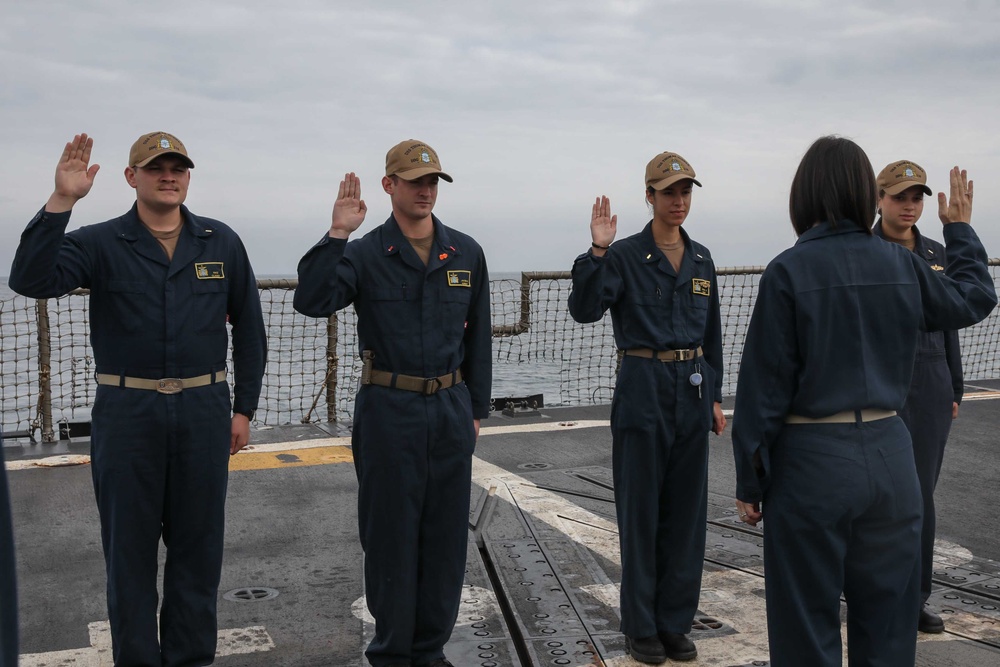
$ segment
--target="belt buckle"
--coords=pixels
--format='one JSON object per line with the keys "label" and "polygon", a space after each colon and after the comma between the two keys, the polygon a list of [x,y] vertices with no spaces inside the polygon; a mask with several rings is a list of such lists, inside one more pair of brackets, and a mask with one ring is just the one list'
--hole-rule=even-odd
{"label": "belt buckle", "polygon": [[183,389],[183,380],[179,378],[164,378],[157,381],[157,385],[156,392],[163,394],[175,394],[180,393]]}
{"label": "belt buckle", "polygon": [[694,358],[694,350],[690,349],[685,349],[683,350],[676,350],[675,352],[677,361],[686,361],[690,360]]}
{"label": "belt buckle", "polygon": [[425,395],[434,395],[442,387],[442,383],[440,379],[436,377],[423,379],[424,385],[422,393]]}

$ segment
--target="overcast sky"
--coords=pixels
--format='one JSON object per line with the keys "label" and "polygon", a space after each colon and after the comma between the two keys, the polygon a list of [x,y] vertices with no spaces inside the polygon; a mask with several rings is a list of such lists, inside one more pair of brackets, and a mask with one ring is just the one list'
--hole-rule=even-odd
{"label": "overcast sky", "polygon": [[[187,204],[195,213],[223,220],[240,232],[258,275],[294,273],[299,256],[329,228],[330,207],[345,170],[359,173],[369,212],[363,231],[383,222],[390,208],[380,185],[386,150],[401,139],[418,138],[434,147],[455,183],[442,183],[435,212],[445,223],[472,234],[485,247],[491,271],[566,270],[589,244],[589,210],[596,195],[607,194],[619,219],[619,237],[641,230],[648,218],[643,199],[644,166],[656,153],[672,149],[690,161],[704,187],[697,190],[685,229],[711,250],[719,266],[763,264],[795,240],[787,215],[788,187],[801,155],[817,136],[834,133],[852,138],[865,149],[876,170],[905,157],[925,167],[935,192],[947,188],[947,171],[954,163],[968,169],[977,187],[973,220],[991,256],[1000,256],[1000,4],[995,0],[824,0],[585,1],[557,0],[354,2],[283,0],[137,2],[133,0],[6,1],[0,6],[0,176],[0,275],[6,275],[20,231],[51,192],[54,167],[65,142],[83,130],[95,138],[94,161],[103,165],[91,194],[74,211],[71,228],[118,216],[135,200],[122,175],[131,143],[143,133],[164,129],[183,140],[196,164]],[[935,201],[929,199],[920,226],[928,235],[941,239]]]}

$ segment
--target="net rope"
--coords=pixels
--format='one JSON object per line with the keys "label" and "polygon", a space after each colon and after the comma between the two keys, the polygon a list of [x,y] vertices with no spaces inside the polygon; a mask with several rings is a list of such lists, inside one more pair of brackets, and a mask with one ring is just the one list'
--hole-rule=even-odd
{"label": "net rope", "polygon": [[[567,305],[571,284],[569,272],[523,273],[521,279],[491,280],[491,310],[493,326],[494,399],[543,395],[545,405],[570,406],[609,403],[612,399],[618,360],[609,313],[596,323],[579,325],[569,316]],[[328,320],[305,317],[292,308],[295,280],[280,279],[258,281],[268,340],[268,359],[259,408],[255,420],[257,426],[324,421],[350,421],[361,372],[353,307],[345,308]],[[50,350],[51,418],[54,428],[71,421],[88,421],[95,394],[94,362],[89,340],[88,294],[77,290],[66,296],[41,302],[18,296],[0,300],[0,423],[7,435],[37,435],[44,421],[39,361],[39,331],[44,332],[47,314]],[[724,347],[724,395],[732,396],[738,380],[739,360],[763,267],[731,267],[718,270]],[[965,382],[1000,378],[1000,308],[981,323],[960,332]],[[989,261],[995,285],[1000,277],[1000,260]]]}

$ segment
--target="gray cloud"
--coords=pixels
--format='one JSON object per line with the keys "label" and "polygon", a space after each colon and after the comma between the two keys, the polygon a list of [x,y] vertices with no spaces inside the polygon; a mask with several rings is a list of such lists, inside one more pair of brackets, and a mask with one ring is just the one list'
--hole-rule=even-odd
{"label": "gray cloud", "polygon": [[[799,157],[813,139],[829,132],[853,137],[866,149],[876,168],[904,156],[928,168],[932,188],[943,190],[948,167],[960,162],[980,185],[975,221],[992,254],[1000,254],[1000,205],[991,190],[1000,179],[1000,143],[992,130],[999,101],[1000,8],[993,2],[813,2],[769,1],[643,2],[382,2],[375,5],[301,1],[173,2],[168,10],[123,0],[81,2],[5,3],[0,12],[0,52],[5,84],[0,89],[0,176],[5,184],[0,237],[0,274],[6,273],[20,230],[50,192],[53,166],[63,143],[80,130],[95,136],[95,160],[104,165],[92,194],[77,207],[73,226],[112,217],[130,205],[132,194],[120,175],[130,143],[143,132],[165,129],[184,139],[197,163],[189,203],[195,211],[225,220],[241,231],[259,274],[292,273],[299,256],[325,231],[337,181],[350,169],[361,175],[372,227],[387,215],[388,203],[378,184],[387,148],[407,136],[431,142],[457,182],[442,186],[437,212],[447,222],[481,240],[496,271],[568,269],[575,255],[587,248],[590,204],[599,193],[611,196],[624,234],[638,230],[648,219],[641,192],[645,161],[662,150],[676,150],[692,161],[706,187],[696,194],[688,231],[711,248],[719,264],[761,264],[795,240],[787,220],[787,189]],[[939,237],[933,202],[929,201],[921,227]]]}

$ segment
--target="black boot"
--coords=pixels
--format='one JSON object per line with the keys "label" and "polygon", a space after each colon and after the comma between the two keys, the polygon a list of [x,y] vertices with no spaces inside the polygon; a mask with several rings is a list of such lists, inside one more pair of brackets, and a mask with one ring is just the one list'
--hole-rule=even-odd
{"label": "black boot", "polygon": [[944,632],[944,622],[938,615],[926,608],[922,608],[919,615],[918,628],[920,632],[932,634],[939,634]]}
{"label": "black boot", "polygon": [[659,637],[664,647],[666,656],[672,660],[679,661],[688,661],[696,658],[698,653],[695,644],[684,634],[665,632],[660,634]]}
{"label": "black boot", "polygon": [[628,652],[634,660],[648,664],[660,664],[666,661],[667,655],[661,642],[658,636],[654,635],[653,636],[642,638],[634,638],[626,636],[626,644]]}

